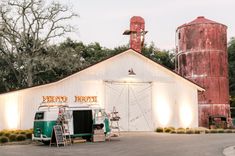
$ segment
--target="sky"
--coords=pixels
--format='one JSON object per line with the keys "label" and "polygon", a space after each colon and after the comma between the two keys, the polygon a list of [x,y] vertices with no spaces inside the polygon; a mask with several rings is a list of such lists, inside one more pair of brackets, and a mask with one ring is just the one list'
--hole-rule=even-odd
{"label": "sky", "polygon": [[77,27],[76,33],[69,35],[72,39],[83,42],[87,44],[93,42],[98,42],[103,46],[110,48],[116,47],[121,45],[125,45],[129,43],[129,36],[121,35],[125,30],[129,29],[130,19],[133,16],[142,16],[145,20],[145,28],[148,32],[144,41],[149,45],[152,41],[158,48],[167,50],[175,48],[175,32],[178,26],[191,21],[200,16],[204,16],[209,19],[226,25],[228,26],[227,34],[228,40],[235,35],[235,21],[234,14],[235,0],[61,0],[61,2],[71,6],[74,11],[79,14],[79,17],[70,22]]}

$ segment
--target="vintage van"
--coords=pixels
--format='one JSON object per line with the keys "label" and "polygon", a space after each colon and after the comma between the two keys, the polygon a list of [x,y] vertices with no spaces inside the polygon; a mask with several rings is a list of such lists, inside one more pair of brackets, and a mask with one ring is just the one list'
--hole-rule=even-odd
{"label": "vintage van", "polygon": [[104,110],[105,109],[103,109],[99,107],[81,106],[57,105],[42,105],[44,106],[39,106],[39,107],[35,114],[34,122],[32,139],[35,140],[43,142],[45,144],[49,144],[51,139],[52,134],[53,126],[57,124],[59,115],[61,110],[64,110],[64,114],[65,114],[68,122],[67,123],[69,129],[69,133],[66,135],[70,135],[73,139],[73,137],[82,137],[86,139],[91,139],[91,138],[93,134],[93,128],[97,126],[101,127],[107,135],[110,132],[109,121],[108,117]]}

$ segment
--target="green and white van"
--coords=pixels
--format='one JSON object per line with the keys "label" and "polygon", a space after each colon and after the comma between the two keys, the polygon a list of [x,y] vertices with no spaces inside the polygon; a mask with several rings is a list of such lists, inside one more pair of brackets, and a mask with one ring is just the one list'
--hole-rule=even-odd
{"label": "green and white van", "polygon": [[33,133],[32,139],[35,140],[43,142],[45,144],[49,144],[51,139],[52,134],[53,126],[56,125],[60,110],[62,106],[68,119],[69,132],[68,135],[69,135],[73,138],[74,137],[82,137],[86,139],[90,139],[92,137],[93,133],[93,129],[95,126],[99,126],[104,130],[105,134],[106,134],[110,133],[109,120],[107,115],[104,110],[104,109],[98,107],[80,106],[82,107],[76,106],[69,106],[61,105],[63,106],[56,105],[55,106],[52,105],[48,106],[39,107],[38,111],[35,114],[34,122]]}

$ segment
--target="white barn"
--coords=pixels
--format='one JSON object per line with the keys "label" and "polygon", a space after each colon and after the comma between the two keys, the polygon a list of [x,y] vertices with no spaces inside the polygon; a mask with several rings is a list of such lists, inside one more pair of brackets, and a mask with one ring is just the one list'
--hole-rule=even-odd
{"label": "white barn", "polygon": [[[40,104],[44,102],[64,102],[70,105],[97,104],[106,109],[108,113],[112,111],[114,105],[121,118],[119,125],[122,131],[152,131],[157,127],[173,126],[176,127],[198,127],[198,91],[205,90],[191,81],[184,78],[174,72],[151,60],[136,51],[130,49],[89,67],[63,79],[53,83],[20,90],[2,94],[0,94],[0,130],[5,129],[28,129],[33,127],[34,114]],[[127,71],[131,72],[132,69],[135,74],[134,76],[130,76]]]}

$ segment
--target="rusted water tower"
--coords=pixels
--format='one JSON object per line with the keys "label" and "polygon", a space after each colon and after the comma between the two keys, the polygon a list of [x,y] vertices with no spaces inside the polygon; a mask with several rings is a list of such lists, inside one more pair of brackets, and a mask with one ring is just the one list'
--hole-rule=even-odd
{"label": "rusted water tower", "polygon": [[130,48],[131,48],[140,53],[141,53],[141,49],[144,43],[145,33],[146,35],[147,31],[145,31],[145,22],[143,18],[139,16],[133,16],[130,20],[130,30],[128,30],[124,31],[123,35],[130,35]]}
{"label": "rusted water tower", "polygon": [[200,85],[204,87],[206,91],[198,94],[199,104],[199,126],[208,127],[209,125],[209,118],[214,117],[218,117],[218,119],[226,119],[227,121],[230,119],[229,100],[228,72],[227,51],[227,27],[224,25],[207,19],[201,16],[189,23],[183,25],[177,28],[176,33],[177,52],[176,59],[176,69],[178,73],[185,77],[190,79]]}

